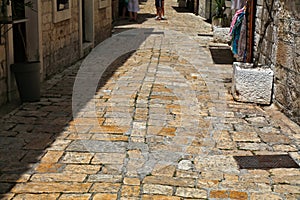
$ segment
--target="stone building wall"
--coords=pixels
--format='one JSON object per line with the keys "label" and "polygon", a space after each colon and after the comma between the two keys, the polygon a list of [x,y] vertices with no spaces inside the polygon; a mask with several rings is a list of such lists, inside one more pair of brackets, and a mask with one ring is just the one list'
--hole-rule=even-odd
{"label": "stone building wall", "polygon": [[[75,62],[80,59],[80,22],[79,24],[80,10],[78,0],[71,0],[71,14],[70,18],[56,22],[54,22],[53,17],[54,14],[52,0],[43,0],[42,28],[43,34],[42,33],[43,49],[43,59],[44,77],[48,77],[63,70],[67,66]],[[111,0],[104,1],[94,0],[94,46],[95,46],[110,36],[111,34],[112,15]],[[100,2],[105,3],[106,7],[100,6]]]}
{"label": "stone building wall", "polygon": [[94,23],[95,27],[95,43],[97,44],[101,42],[107,38],[111,36],[112,22],[112,13],[111,0],[107,0],[107,3],[105,7],[99,6],[99,1],[97,1],[96,0],[94,9],[95,19]]}
{"label": "stone building wall", "polygon": [[1,45],[0,43],[0,105],[1,105],[7,102],[7,75],[6,58],[5,45],[2,45],[5,44],[4,37],[2,37],[0,41],[4,43]]}
{"label": "stone building wall", "polygon": [[112,0],[111,7],[112,5],[112,20],[115,21],[119,18],[119,1],[117,0]]}
{"label": "stone building wall", "polygon": [[[260,57],[260,63],[269,65],[274,70],[275,74],[274,97],[274,101],[283,112],[293,120],[299,124],[300,124],[300,1],[280,0],[275,0],[274,7],[272,14],[274,20],[268,28],[262,46],[262,53]],[[261,35],[264,23],[269,16],[264,3],[263,0],[258,0],[257,9],[255,44],[255,54],[257,57],[257,46],[259,35]]]}
{"label": "stone building wall", "polygon": [[42,33],[43,59],[44,77],[48,77],[64,69],[63,68],[79,59],[80,58],[79,39],[79,8],[77,0],[72,0],[71,8],[71,17],[68,19],[60,21],[55,23],[53,19],[54,16],[52,0],[44,0],[42,6]]}
{"label": "stone building wall", "polygon": [[199,0],[199,5],[198,12],[199,16],[200,16],[204,18],[206,18],[206,1],[208,0]]}

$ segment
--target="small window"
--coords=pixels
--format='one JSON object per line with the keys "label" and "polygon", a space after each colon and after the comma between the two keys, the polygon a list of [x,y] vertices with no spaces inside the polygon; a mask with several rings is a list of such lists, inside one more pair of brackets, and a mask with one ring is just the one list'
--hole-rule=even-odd
{"label": "small window", "polygon": [[61,11],[69,8],[69,0],[56,0],[57,2],[57,11]]}
{"label": "small window", "polygon": [[55,23],[70,19],[71,17],[71,6],[72,8],[71,2],[73,1],[69,0],[52,0],[53,4],[53,22]]}

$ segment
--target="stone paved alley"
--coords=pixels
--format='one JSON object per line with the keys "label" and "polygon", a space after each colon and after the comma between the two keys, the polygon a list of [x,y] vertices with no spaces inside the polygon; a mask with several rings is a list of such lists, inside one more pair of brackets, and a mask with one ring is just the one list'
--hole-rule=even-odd
{"label": "stone paved alley", "polygon": [[218,65],[213,63],[208,46],[212,41],[211,26],[201,18],[183,10],[175,10],[172,6],[177,6],[176,0],[166,1],[166,20],[158,21],[154,19],[155,10],[153,1],[142,2],[140,8],[139,23],[128,23],[128,19],[116,22],[113,36],[99,45],[82,61],[77,63],[45,83],[41,101],[36,103],[26,103],[1,118],[0,153],[0,199],[43,199],[104,200],[108,199],[149,200],[210,199],[272,199],[300,199],[300,168],[279,168],[266,170],[258,169],[254,170],[240,169],[232,156],[289,154],[299,165],[300,128],[272,106],[262,107],[256,105],[234,102],[230,93],[232,65]]}

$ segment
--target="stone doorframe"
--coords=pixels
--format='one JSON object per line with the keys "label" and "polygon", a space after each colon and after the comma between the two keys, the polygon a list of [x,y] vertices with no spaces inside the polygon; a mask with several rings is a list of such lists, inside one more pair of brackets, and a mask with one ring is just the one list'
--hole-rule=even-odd
{"label": "stone doorframe", "polygon": [[80,57],[84,57],[87,52],[94,47],[94,34],[95,36],[94,29],[94,4],[95,6],[94,0],[78,0],[79,6],[79,37],[80,43],[79,41],[80,49]]}

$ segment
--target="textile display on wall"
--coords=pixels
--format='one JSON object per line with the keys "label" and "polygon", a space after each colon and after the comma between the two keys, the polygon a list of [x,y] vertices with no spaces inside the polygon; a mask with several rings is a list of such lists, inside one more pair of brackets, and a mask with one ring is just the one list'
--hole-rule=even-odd
{"label": "textile display on wall", "polygon": [[245,6],[241,9],[237,10],[232,20],[230,27],[230,31],[229,33],[232,37],[231,47],[232,49],[233,54],[237,61],[245,61],[246,57],[247,37],[247,27],[246,12],[246,8]]}

